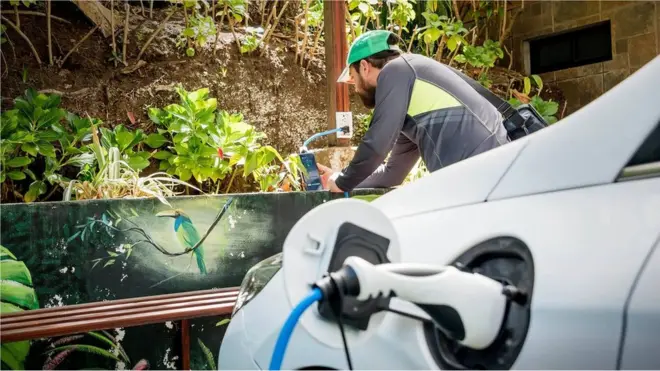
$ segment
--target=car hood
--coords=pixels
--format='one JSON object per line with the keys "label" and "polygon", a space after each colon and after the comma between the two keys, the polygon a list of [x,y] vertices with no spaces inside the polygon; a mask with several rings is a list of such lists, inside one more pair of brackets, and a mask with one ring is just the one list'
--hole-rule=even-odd
{"label": "car hood", "polygon": [[530,135],[505,145],[452,165],[432,173],[402,187],[389,192],[370,203],[380,209],[390,218],[402,217],[429,211],[454,207],[477,203],[484,202],[514,161],[529,142]]}

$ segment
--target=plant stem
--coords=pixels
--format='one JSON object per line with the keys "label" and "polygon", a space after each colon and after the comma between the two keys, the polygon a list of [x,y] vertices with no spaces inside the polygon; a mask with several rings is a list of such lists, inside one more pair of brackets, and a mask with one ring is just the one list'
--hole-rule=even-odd
{"label": "plant stem", "polygon": [[99,25],[97,25],[91,30],[79,41],[74,46],[65,56],[60,63],[59,62],[60,67],[64,65],[64,63],[71,54],[74,51],[89,37],[99,28]]}
{"label": "plant stem", "polygon": [[145,8],[143,2],[143,0],[140,0],[141,12],[142,16],[145,17]]}
{"label": "plant stem", "polygon": [[150,1],[149,18],[152,19],[153,19],[153,6],[154,0],[148,0]]}
{"label": "plant stem", "polygon": [[[187,11],[185,7],[185,2],[182,11],[183,9],[184,14],[185,28],[187,28],[189,27],[189,23],[188,18]],[[187,47],[190,48],[190,37],[188,36],[186,36]]]}
{"label": "plant stem", "polygon": [[14,10],[16,23],[16,27],[19,31],[20,29],[20,18],[17,4],[15,7],[14,5]]}
{"label": "plant stem", "polygon": [[34,46],[30,40],[17,26],[17,25],[12,22],[5,17],[4,16],[0,16],[3,21],[5,22],[13,29],[24,39],[30,48],[38,63],[41,64],[42,62]]}
{"label": "plant stem", "polygon": [[111,26],[112,40],[113,60],[116,67],[116,60],[117,52],[116,48],[115,29],[115,22],[114,11],[114,0],[110,0],[111,8]]}
{"label": "plant stem", "polygon": [[240,42],[237,35],[236,36],[234,25],[234,19],[233,17],[229,17],[229,24],[231,32],[238,48],[239,52],[240,52],[241,47]]}
{"label": "plant stem", "polygon": [[127,61],[126,57],[127,51],[128,38],[129,28],[129,23],[130,7],[128,1],[125,4],[125,13],[126,11],[124,26],[123,38],[122,53],[122,60],[124,65],[127,66]]}
{"label": "plant stem", "polygon": [[263,44],[264,42],[264,47],[262,50],[261,55],[265,54],[266,47],[265,47],[273,33],[277,25],[287,6],[290,2],[290,0],[286,0],[283,5],[281,9],[279,14],[278,14],[273,23],[271,28],[269,28],[269,32],[268,32],[264,35]]}
{"label": "plant stem", "polygon": [[345,5],[345,14],[347,21],[348,21],[351,34],[353,41],[356,37],[355,30],[350,12],[346,3]]}
{"label": "plant stem", "polygon": [[232,176],[231,176],[227,187],[225,191],[225,194],[229,193],[230,190],[234,179],[237,172],[235,168],[232,172]]}
{"label": "plant stem", "polygon": [[176,11],[172,11],[160,24],[158,28],[154,31],[140,51],[137,57],[138,62],[139,61],[144,52],[153,40],[157,34],[161,31],[175,12]]}
{"label": "plant stem", "polygon": [[304,58],[307,44],[308,34],[308,25],[307,18],[309,6],[312,0],[308,0],[305,2],[305,6],[302,19],[304,20],[303,40],[301,48],[300,63],[301,67],[303,64]]}
{"label": "plant stem", "polygon": [[[45,13],[34,11],[18,11],[18,14],[23,15],[28,15],[41,16],[45,17],[48,15]],[[51,19],[59,21],[68,24],[72,24],[68,20],[55,16],[51,14],[50,17]]]}
{"label": "plant stem", "polygon": [[51,22],[51,0],[46,0],[47,27],[48,47],[49,65],[53,65],[52,41]]}

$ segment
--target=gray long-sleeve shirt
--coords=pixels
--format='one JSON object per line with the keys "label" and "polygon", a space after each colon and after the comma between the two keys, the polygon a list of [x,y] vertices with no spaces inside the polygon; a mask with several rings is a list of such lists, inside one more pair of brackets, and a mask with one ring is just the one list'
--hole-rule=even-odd
{"label": "gray long-sleeve shirt", "polygon": [[[420,55],[406,54],[385,64],[378,77],[373,116],[369,127],[352,160],[335,182],[342,191],[349,191],[355,188],[375,188],[395,186],[401,184],[421,155],[427,169],[431,172],[504,144],[508,142],[507,133],[502,123],[502,118],[498,110],[448,67],[432,59]],[[387,163],[382,164],[389,152]]]}

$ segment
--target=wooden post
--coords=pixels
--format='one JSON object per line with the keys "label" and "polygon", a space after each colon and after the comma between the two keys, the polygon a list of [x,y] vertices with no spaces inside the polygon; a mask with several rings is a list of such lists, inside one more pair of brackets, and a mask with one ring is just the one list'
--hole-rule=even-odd
{"label": "wooden post", "polygon": [[181,329],[181,343],[182,365],[182,370],[191,370],[190,365],[190,331],[189,322],[187,319],[183,319],[180,323]]}
{"label": "wooden post", "polygon": [[[345,10],[345,0],[323,1],[324,7],[325,57],[326,61],[327,95],[328,108],[327,109],[327,126],[328,130],[336,128],[336,116],[337,112],[349,112],[349,102],[348,85],[336,82],[345,66],[345,62],[348,50],[346,35]],[[330,145],[348,146],[350,144],[348,140],[337,140],[336,135],[328,136]]]}

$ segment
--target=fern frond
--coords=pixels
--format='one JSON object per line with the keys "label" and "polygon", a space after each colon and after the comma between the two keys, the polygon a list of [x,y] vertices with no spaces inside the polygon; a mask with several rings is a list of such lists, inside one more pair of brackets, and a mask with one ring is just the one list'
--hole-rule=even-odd
{"label": "fern frond", "polygon": [[115,360],[116,361],[121,361],[118,357],[104,349],[95,346],[87,345],[66,345],[53,349],[49,350],[45,353],[49,354],[57,351],[61,351],[69,349],[86,352],[89,353],[94,354]]}
{"label": "fern frond", "polygon": [[67,336],[57,340],[52,343],[51,343],[50,347],[54,348],[58,346],[59,346],[72,342],[81,338],[85,335],[77,335]]}
{"label": "fern frond", "polygon": [[204,344],[200,338],[198,338],[198,343],[203,352],[206,357],[209,366],[211,370],[216,370],[216,367],[213,355],[206,345]]}
{"label": "fern frond", "polygon": [[71,348],[63,351],[59,353],[53,358],[47,361],[46,362],[43,367],[44,370],[54,370],[69,354],[73,352],[75,348]]}

